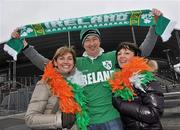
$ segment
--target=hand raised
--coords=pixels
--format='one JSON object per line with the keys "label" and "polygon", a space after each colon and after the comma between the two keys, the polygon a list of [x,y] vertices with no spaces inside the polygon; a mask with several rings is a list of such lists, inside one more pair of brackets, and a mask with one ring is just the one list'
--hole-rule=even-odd
{"label": "hand raised", "polygon": [[17,28],[11,33],[11,37],[14,38],[20,38],[19,28]]}
{"label": "hand raised", "polygon": [[155,16],[159,16],[164,14],[159,10],[154,8],[153,7],[152,12]]}

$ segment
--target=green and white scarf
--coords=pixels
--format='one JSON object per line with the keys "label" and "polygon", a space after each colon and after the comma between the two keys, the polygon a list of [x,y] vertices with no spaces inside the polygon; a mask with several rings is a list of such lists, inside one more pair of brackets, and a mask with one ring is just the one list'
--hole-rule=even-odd
{"label": "green and white scarf", "polygon": [[[163,41],[167,41],[170,37],[175,25],[175,22],[168,19],[162,16],[161,15],[155,23],[155,19],[154,16],[151,11],[152,10],[135,10],[137,11],[132,11],[120,12],[105,14],[76,18],[61,20],[53,21],[42,23],[26,25],[22,27],[21,26],[20,33],[21,39],[40,36],[42,35],[46,35],[50,34],[57,33],[80,30],[88,28],[107,28],[119,26],[151,26],[156,25],[156,34],[160,36],[161,36]],[[14,60],[17,60],[17,54],[19,54],[23,48],[21,40],[19,40],[21,44],[17,44],[18,40],[12,39],[5,44],[4,49],[6,51],[12,56]],[[16,45],[13,43],[16,42]]]}

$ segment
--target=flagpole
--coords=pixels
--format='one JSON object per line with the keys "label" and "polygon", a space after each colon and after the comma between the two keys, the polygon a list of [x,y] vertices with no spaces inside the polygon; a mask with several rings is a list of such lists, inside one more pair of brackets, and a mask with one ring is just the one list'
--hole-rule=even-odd
{"label": "flagpole", "polygon": [[132,35],[133,39],[133,41],[136,45],[136,39],[134,30],[133,26],[131,26]]}
{"label": "flagpole", "polygon": [[68,32],[68,44],[69,48],[71,45],[70,32],[69,30]]}

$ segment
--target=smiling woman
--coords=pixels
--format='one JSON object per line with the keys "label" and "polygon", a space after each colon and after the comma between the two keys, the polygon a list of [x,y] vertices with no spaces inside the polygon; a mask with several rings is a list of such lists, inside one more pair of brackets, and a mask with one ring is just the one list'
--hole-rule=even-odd
{"label": "smiling woman", "polygon": [[68,47],[64,46],[59,48],[56,52],[52,60],[53,61],[48,61],[47,65],[45,66],[44,73],[42,77],[42,80],[38,82],[32,95],[25,117],[26,124],[31,128],[40,129],[57,129],[66,128],[74,130],[77,128],[74,125],[75,119],[79,129],[86,129],[89,121],[89,118],[86,111],[85,101],[83,91],[79,85],[83,86],[82,82],[81,84],[82,78],[81,73],[75,68],[76,56],[75,52],[72,47]]}
{"label": "smiling woman", "polygon": [[157,67],[154,67],[157,65],[151,65],[154,63],[140,56],[140,50],[135,43],[126,42],[122,42],[117,48],[116,53],[116,58],[118,62],[118,68],[122,68],[114,73],[112,80],[111,78],[109,82],[111,84],[112,92],[114,93],[113,102],[114,107],[121,113],[121,117],[123,122],[124,130],[163,130],[162,125],[160,119],[162,116],[164,109],[164,97],[159,81],[155,77],[153,73]]}
{"label": "smiling woman", "polygon": [[53,63],[54,65],[58,70],[61,74],[69,74],[71,72],[75,65],[76,60],[76,56],[75,51],[71,48],[66,47],[62,47],[58,49],[57,50],[53,58]]}

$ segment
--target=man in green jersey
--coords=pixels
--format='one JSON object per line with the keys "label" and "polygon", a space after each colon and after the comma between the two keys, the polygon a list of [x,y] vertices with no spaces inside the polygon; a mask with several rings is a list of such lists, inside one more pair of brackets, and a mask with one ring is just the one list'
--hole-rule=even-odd
{"label": "man in green jersey", "polygon": [[[80,34],[80,39],[83,46],[85,50],[82,57],[77,58],[77,67],[83,74],[83,81],[86,86],[84,88],[85,94],[88,100],[88,105],[90,118],[91,120],[90,124],[91,124],[88,129],[91,130],[117,130],[122,129],[121,127],[122,125],[119,116],[118,112],[113,108],[111,99],[112,95],[110,90],[108,89],[108,85],[107,81],[112,73],[114,72],[115,68],[116,61],[115,60],[115,51],[104,53],[104,49],[100,47],[101,43],[101,35],[98,29],[85,29],[87,30],[82,30]],[[155,45],[157,38],[155,34],[155,28],[151,27],[144,41],[141,45],[140,47],[143,56],[148,56],[151,52]],[[158,16],[161,15],[161,11],[155,9],[154,8],[153,13]]]}

